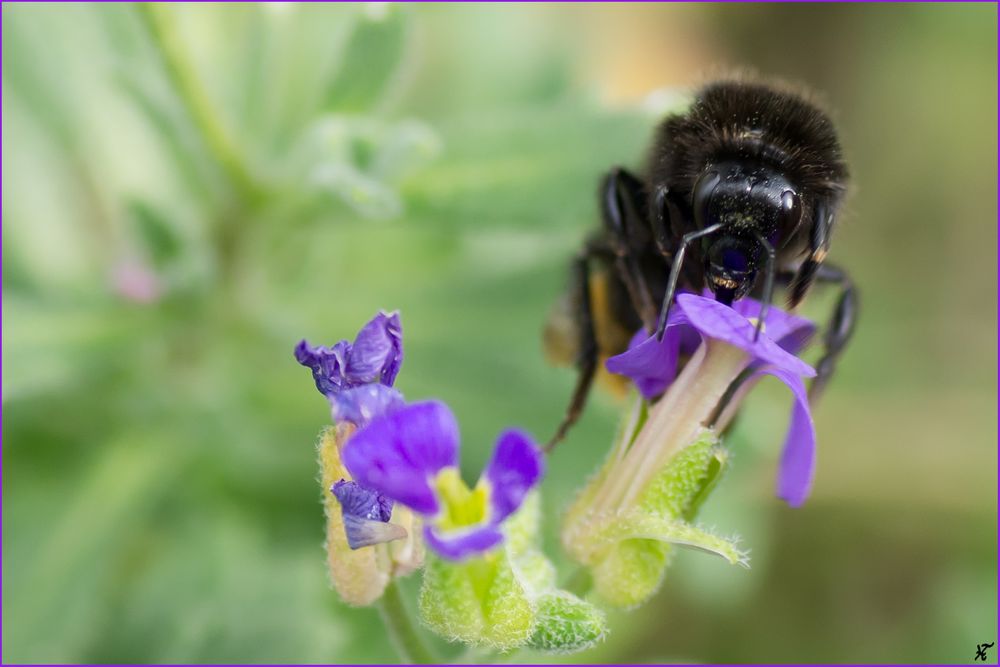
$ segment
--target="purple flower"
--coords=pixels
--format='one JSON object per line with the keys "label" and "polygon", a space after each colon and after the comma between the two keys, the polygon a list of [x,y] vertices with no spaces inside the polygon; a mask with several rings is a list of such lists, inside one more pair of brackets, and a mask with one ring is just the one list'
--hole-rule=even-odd
{"label": "purple flower", "polygon": [[[754,354],[755,350],[772,349],[771,342],[792,355],[804,347],[816,329],[810,321],[775,308],[769,308],[765,323],[764,333],[754,342],[752,328],[750,340],[744,339],[746,325],[753,326],[749,321],[760,313],[760,303],[752,298],[745,298],[734,303],[731,308],[724,306],[707,295],[701,297],[688,293],[677,295],[677,308],[672,309],[662,341],[658,341],[641,329],[631,340],[628,352],[609,358],[605,364],[609,371],[630,377],[647,400],[652,400],[668,388],[675,380],[679,356],[693,353],[698,343],[691,335],[722,340]],[[719,312],[727,312],[732,323],[719,321],[716,326],[704,320]],[[804,363],[796,359],[799,369],[807,369],[802,375],[811,376],[816,373]],[[737,318],[730,316],[733,311],[743,317]],[[699,307],[709,302],[715,305]],[[735,336],[735,341],[726,339]]]}
{"label": "purple flower", "polygon": [[381,311],[360,330],[353,344],[343,339],[332,347],[312,346],[304,339],[295,348],[295,358],[301,364],[311,369],[318,390],[326,396],[331,404],[335,420],[362,425],[377,415],[402,406],[402,396],[392,386],[401,366],[403,356],[401,324],[398,313],[387,314]]}
{"label": "purple flower", "polygon": [[502,543],[501,523],[516,510],[543,475],[543,455],[530,437],[520,431],[508,430],[499,436],[493,456],[475,487],[470,490],[462,480],[458,468],[459,431],[455,417],[446,405],[436,400],[408,405],[376,418],[353,435],[343,450],[343,461],[353,478],[366,488],[373,489],[425,516],[428,520],[424,530],[427,542],[444,558],[458,560],[490,549]]}
{"label": "purple flower", "polygon": [[816,437],[803,378],[815,376],[815,370],[793,354],[802,348],[814,331],[813,323],[773,307],[769,309],[761,335],[755,341],[755,325],[749,320],[760,312],[760,303],[749,298],[736,302],[731,308],[709,298],[692,294],[680,294],[677,299],[662,340],[640,331],[628,351],[605,362],[608,370],[631,377],[646,399],[652,399],[669,387],[675,378],[684,330],[696,330],[705,342],[718,341],[744,351],[747,356],[746,364],[754,371],[748,380],[767,374],[778,378],[792,391],[795,400],[779,469],[777,495],[793,506],[800,506],[808,496],[814,474]]}
{"label": "purple flower", "polygon": [[332,400],[332,407],[335,420],[349,422],[362,427],[377,416],[402,407],[404,403],[403,396],[399,391],[381,384],[368,384],[343,391]]}
{"label": "purple flower", "polygon": [[330,490],[340,504],[348,545],[354,549],[404,538],[407,534],[405,529],[398,525],[389,523],[392,514],[393,502],[382,494],[363,487],[352,481],[346,481],[342,479],[334,484]]}

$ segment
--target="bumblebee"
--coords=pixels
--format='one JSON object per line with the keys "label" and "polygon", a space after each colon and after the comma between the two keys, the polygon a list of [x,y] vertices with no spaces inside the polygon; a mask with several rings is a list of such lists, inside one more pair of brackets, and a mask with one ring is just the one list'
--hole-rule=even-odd
{"label": "bumblebee", "polygon": [[544,338],[550,359],[575,362],[579,375],[566,414],[548,445],[549,449],[565,436],[583,409],[601,360],[626,350],[631,336],[642,327],[661,336],[676,292],[683,289],[700,293],[707,288],[725,305],[750,294],[762,301],[758,332],[776,288],[784,290],[788,307],[794,310],[815,282],[835,284],[840,292],[822,340],[824,349],[809,391],[811,401],[819,396],[852,334],[858,313],[858,293],[847,272],[825,261],[837,215],[848,181],[848,171],[833,124],[827,115],[805,95],[782,84],[728,79],[707,85],[698,92],[686,113],[668,116],[657,129],[643,174],[637,175],[617,166],[603,178],[599,192],[602,224],[573,259],[570,290],[551,316]]}

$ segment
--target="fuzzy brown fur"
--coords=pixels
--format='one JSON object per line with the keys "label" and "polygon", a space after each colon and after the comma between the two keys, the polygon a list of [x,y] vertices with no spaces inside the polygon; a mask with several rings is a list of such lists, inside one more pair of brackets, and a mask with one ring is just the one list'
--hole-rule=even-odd
{"label": "fuzzy brown fur", "polygon": [[837,203],[846,188],[848,172],[832,123],[826,114],[804,96],[781,84],[734,80],[711,83],[700,90],[686,113],[667,117],[658,128],[648,162],[647,183],[666,183],[672,191],[686,197],[707,165],[716,160],[736,157],[754,159],[780,170],[799,186],[805,198],[820,197]]}

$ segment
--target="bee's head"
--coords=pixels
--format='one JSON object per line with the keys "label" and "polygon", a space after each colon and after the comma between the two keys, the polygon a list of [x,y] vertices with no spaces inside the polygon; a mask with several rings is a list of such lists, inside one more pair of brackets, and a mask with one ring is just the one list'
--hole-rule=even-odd
{"label": "bee's head", "polygon": [[801,203],[795,188],[779,171],[763,165],[735,160],[729,160],[710,164],[698,179],[692,197],[692,206],[698,228],[703,230],[716,225],[718,230],[706,236],[701,244],[706,281],[719,300],[728,302],[744,297],[753,286],[758,272],[767,258],[768,246],[777,247],[793,237],[801,221]]}

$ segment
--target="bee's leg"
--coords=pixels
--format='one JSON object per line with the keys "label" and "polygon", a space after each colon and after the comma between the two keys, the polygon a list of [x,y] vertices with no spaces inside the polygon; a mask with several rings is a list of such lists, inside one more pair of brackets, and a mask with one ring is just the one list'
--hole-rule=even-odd
{"label": "bee's leg", "polygon": [[626,287],[633,305],[648,330],[651,331],[655,323],[657,313],[653,298],[633,250],[633,243],[639,235],[645,234],[647,227],[642,220],[645,210],[645,197],[643,182],[628,171],[620,167],[611,170],[604,178],[601,188],[601,202],[602,218],[615,259],[616,270],[622,282]]}
{"label": "bee's leg", "polygon": [[657,340],[662,340],[668,322],[670,309],[674,299],[687,248],[691,243],[700,238],[716,232],[723,228],[723,223],[716,223],[701,230],[687,233],[682,237],[672,265],[657,324],[656,331]]}
{"label": "bee's leg", "polygon": [[653,196],[654,200],[652,209],[654,213],[651,221],[655,243],[659,252],[669,266],[671,266],[677,249],[671,247],[673,240],[681,238],[686,231],[693,231],[684,228],[682,213],[675,197],[666,186],[659,186]]}
{"label": "bee's leg", "polygon": [[833,373],[837,362],[853,333],[857,321],[859,306],[858,291],[845,271],[834,265],[823,263],[815,272],[815,281],[821,283],[832,283],[840,286],[840,293],[823,338],[825,352],[816,365],[817,374],[810,384],[809,395],[811,402],[817,400]]}
{"label": "bee's leg", "polygon": [[761,301],[761,306],[755,327],[754,342],[758,340],[765,321],[767,313],[772,301],[775,276],[775,250],[771,244],[760,232],[755,230],[754,232],[758,242],[764,250],[766,254],[766,270],[765,279]]}
{"label": "bee's leg", "polygon": [[576,322],[580,338],[576,363],[578,374],[577,382],[565,414],[555,433],[545,446],[544,450],[547,454],[563,439],[568,431],[578,419],[589,395],[597,368],[598,356],[598,349],[591,302],[590,277],[590,259],[594,253],[593,247],[589,246],[574,259],[572,270],[573,289],[575,296]]}
{"label": "bee's leg", "polygon": [[834,371],[836,363],[853,332],[858,312],[858,293],[853,283],[845,271],[836,266],[824,262],[829,246],[830,231],[833,223],[832,205],[824,200],[819,200],[815,206],[812,217],[809,240],[810,254],[790,278],[789,306],[793,308],[800,302],[813,282],[832,283],[840,286],[840,295],[824,336],[824,353],[817,364],[817,374],[810,384],[809,395],[811,401],[818,399]]}
{"label": "bee's leg", "polygon": [[[840,293],[823,336],[824,351],[816,366],[817,374],[811,382],[809,389],[810,402],[816,402],[834,372],[836,364],[853,333],[858,316],[859,304],[858,292],[853,282],[843,269],[827,262],[809,267],[809,283],[834,284],[840,286]],[[794,291],[795,285],[803,285],[800,281],[803,272],[801,268],[798,272],[782,272],[777,276],[783,283],[790,284]]]}
{"label": "bee's leg", "polygon": [[[654,195],[654,208],[656,212],[652,222],[654,234],[660,254],[667,260],[670,267],[669,277],[657,320],[656,334],[657,340],[662,340],[669,318],[688,247],[695,241],[718,231],[724,227],[724,223],[717,223],[706,226],[702,212],[704,207],[696,204],[694,214],[695,226],[693,230],[683,233],[684,226],[680,211],[670,192],[665,188],[660,188]],[[699,178],[695,186],[693,202],[706,202],[719,184],[719,176],[713,173]],[[689,285],[697,286],[700,281],[689,280]],[[671,241],[676,242],[676,248],[670,248]]]}
{"label": "bee's leg", "polygon": [[813,213],[810,230],[809,243],[810,254],[800,266],[791,281],[788,303],[793,309],[803,298],[811,285],[817,278],[817,273],[822,265],[828,251],[830,230],[833,220],[828,203],[824,200],[820,200],[816,203]]}

